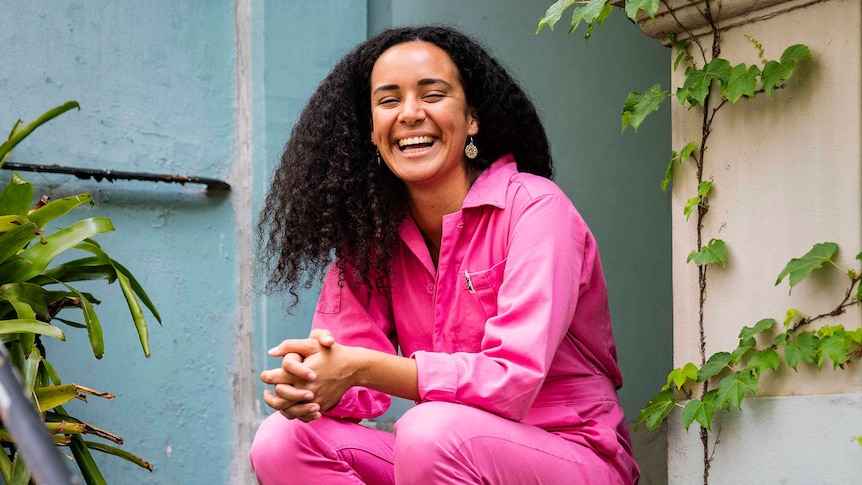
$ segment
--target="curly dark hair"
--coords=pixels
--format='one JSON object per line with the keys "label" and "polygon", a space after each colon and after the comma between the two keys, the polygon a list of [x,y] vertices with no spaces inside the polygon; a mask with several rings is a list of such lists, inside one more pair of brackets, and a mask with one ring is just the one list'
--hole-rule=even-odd
{"label": "curly dark hair", "polygon": [[[456,65],[468,104],[479,121],[480,129],[474,140],[482,157],[467,161],[472,172],[479,173],[502,155],[513,153],[520,171],[553,178],[553,167],[546,133],[532,102],[504,67],[474,40],[451,28],[440,26],[421,26],[386,30],[359,45],[339,61],[313,94],[292,131],[276,171],[258,223],[260,261],[269,276],[267,292],[288,290],[297,303],[299,287],[310,288],[334,260],[343,279],[348,276],[381,289],[385,287],[397,240],[397,228],[407,214],[407,197],[404,185],[385,165],[380,166],[371,137],[370,79],[372,68],[380,55],[394,45],[414,41],[429,42],[443,49]],[[344,275],[345,261],[349,261],[356,274]]]}

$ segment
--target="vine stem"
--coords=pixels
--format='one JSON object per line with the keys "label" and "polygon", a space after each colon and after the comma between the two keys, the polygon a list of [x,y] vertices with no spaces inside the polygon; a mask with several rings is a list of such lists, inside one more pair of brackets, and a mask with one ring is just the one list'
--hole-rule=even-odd
{"label": "vine stem", "polygon": [[808,318],[803,318],[789,329],[790,332],[794,332],[804,325],[808,325],[818,320],[831,316],[837,316],[843,314],[846,308],[860,303],[852,299],[853,291],[860,282],[860,278],[856,278],[851,280],[851,284],[847,290],[844,297],[832,311],[820,314],[814,317]]}
{"label": "vine stem", "polygon": [[[703,172],[708,139],[711,133],[712,122],[718,110],[726,104],[722,102],[715,107],[710,109],[711,96],[707,95],[703,105],[701,143],[696,164],[696,174],[698,187],[703,181]],[[706,362],[706,337],[704,323],[704,315],[707,286],[707,270],[706,265],[698,266],[699,303],[698,322],[700,342],[701,368]],[[711,0],[705,0],[702,13],[712,29],[711,59],[707,60],[703,49],[698,41],[697,44],[704,56],[704,63],[706,64],[720,55],[721,47],[721,36],[712,11]],[[708,485],[710,467],[715,449],[710,455],[708,430],[701,426],[700,435],[703,451],[703,484]],[[708,209],[708,202],[705,197],[698,206],[698,211],[696,232],[697,250],[702,247],[703,237],[703,222]],[[708,381],[704,381],[703,385],[701,399],[703,399],[709,390]],[[721,4],[720,0],[716,6],[720,12]]]}

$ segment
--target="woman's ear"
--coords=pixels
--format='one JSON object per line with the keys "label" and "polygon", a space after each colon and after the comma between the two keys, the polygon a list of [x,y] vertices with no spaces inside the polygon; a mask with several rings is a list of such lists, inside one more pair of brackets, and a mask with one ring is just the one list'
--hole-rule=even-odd
{"label": "woman's ear", "polygon": [[472,108],[468,108],[468,136],[474,136],[478,134],[479,128],[479,121],[477,115],[476,109]]}

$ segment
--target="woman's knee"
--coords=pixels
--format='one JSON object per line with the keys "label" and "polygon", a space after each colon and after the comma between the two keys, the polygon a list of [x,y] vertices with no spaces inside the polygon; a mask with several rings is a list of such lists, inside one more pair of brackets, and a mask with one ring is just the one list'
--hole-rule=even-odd
{"label": "woman's knee", "polygon": [[249,453],[252,467],[256,470],[273,462],[282,462],[295,454],[296,449],[302,440],[302,435],[307,433],[307,426],[301,426],[305,424],[297,420],[289,420],[277,412],[266,418],[260,425],[257,430]]}
{"label": "woman's knee", "polygon": [[463,423],[464,406],[446,402],[426,402],[417,405],[410,409],[396,422],[394,431],[396,439],[396,447],[400,441],[407,446],[421,445],[434,445],[445,441],[453,435],[453,428]]}
{"label": "woman's knee", "polygon": [[462,483],[474,483],[475,475],[474,467],[464,455],[461,450],[463,442],[466,438],[462,432],[466,427],[470,408],[463,405],[443,402],[426,402],[413,407],[402,416],[395,425],[395,466],[397,479],[406,483],[418,483],[417,480],[429,480],[433,483],[445,483],[454,477]]}

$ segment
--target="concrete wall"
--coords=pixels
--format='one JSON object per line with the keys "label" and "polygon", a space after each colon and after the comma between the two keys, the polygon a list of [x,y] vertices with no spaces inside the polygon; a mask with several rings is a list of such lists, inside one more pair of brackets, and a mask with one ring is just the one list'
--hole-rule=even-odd
{"label": "concrete wall", "polygon": [[[846,291],[847,278],[830,268],[816,273],[789,291],[787,280],[775,287],[776,277],[789,260],[804,255],[815,243],[833,241],[842,248],[836,262],[845,268],[859,268],[854,256],[862,249],[862,130],[860,3],[856,0],[731,0],[723,2],[717,23],[723,27],[721,56],[732,63],[758,64],[758,53],[746,35],[762,43],[768,59],[778,59],[785,48],[798,42],[810,46],[812,61],[801,64],[790,81],[770,99],[764,95],[723,108],[716,116],[706,155],[704,179],[714,183],[703,228],[704,243],[714,237],[723,239],[729,247],[727,268],[709,266],[704,317],[706,355],[736,348],[740,329],[769,316],[781,322],[790,307],[809,317],[832,310]],[[712,457],[709,483],[853,483],[862,471],[862,449],[851,439],[862,434],[862,370],[857,366],[835,371],[827,363],[822,371],[803,363],[796,372],[783,366],[777,375],[766,372],[756,397],[745,400],[741,412],[727,412],[716,419],[709,442]],[[682,216],[684,204],[697,191],[693,163],[686,163],[675,173],[673,190],[674,366],[701,362],[698,326],[698,281],[696,266],[684,262],[696,245],[696,217],[688,221]],[[703,483],[703,450],[696,423],[687,433],[679,423],[679,412],[671,413],[669,432],[669,483]],[[673,144],[678,150],[689,141],[701,139],[701,110],[684,108],[673,100]],[[862,316],[857,305],[843,315],[816,323],[859,328]],[[670,2],[678,17],[697,20],[688,2]],[[656,33],[671,27],[666,14],[658,22],[644,21],[644,31]],[[684,81],[681,71],[673,75],[674,89]],[[708,47],[712,38],[705,34],[700,40]],[[688,24],[697,33],[707,29]]]}
{"label": "concrete wall", "polygon": [[[164,315],[163,327],[151,321],[152,359],[143,359],[117,288],[100,285],[91,290],[105,300],[99,309],[105,326],[107,352],[101,363],[90,357],[84,333],[69,331],[69,343],[48,346],[49,356],[60,362],[65,380],[115,392],[116,400],[72,406],[81,416],[126,438],[126,448],[155,463],[152,474],[115,459],[98,459],[110,483],[249,483],[246,448],[257,421],[267,412],[260,402],[259,370],[276,364],[264,352],[281,339],[306,335],[315,298],[313,289],[294,316],[284,313],[284,298],[256,293],[252,246],[253,224],[272,171],[292,125],[309,96],[337,59],[369,34],[391,25],[425,22],[452,23],[482,40],[513,72],[533,96],[549,130],[560,182],[584,215],[599,239],[612,300],[612,312],[625,385],[622,396],[630,420],[660,384],[670,367],[669,199],[658,188],[668,150],[669,114],[663,111],[643,126],[640,133],[619,134],[619,115],[626,92],[667,80],[666,51],[645,38],[621,16],[612,17],[586,48],[580,36],[567,37],[562,31],[532,35],[546,2],[491,1],[453,2],[218,0],[206,2],[155,1],[137,5],[111,0],[93,2],[44,0],[3,8],[0,24],[0,130],[19,117],[29,121],[49,107],[74,98],[83,107],[45,126],[15,152],[12,161],[122,170],[196,175],[227,179],[234,187],[230,195],[207,196],[199,186],[172,186],[132,182],[100,183],[53,175],[28,176],[43,192],[56,197],[89,190],[97,205],[84,213],[112,217],[118,232],[100,239],[107,250],[136,274]],[[663,467],[664,447],[660,444],[640,447],[658,458],[658,469]],[[401,402],[384,419],[395,419],[410,404]]]}

